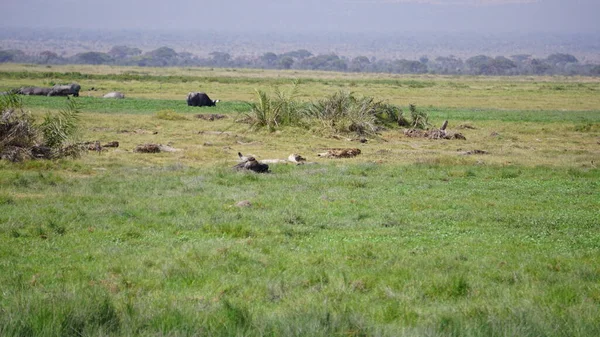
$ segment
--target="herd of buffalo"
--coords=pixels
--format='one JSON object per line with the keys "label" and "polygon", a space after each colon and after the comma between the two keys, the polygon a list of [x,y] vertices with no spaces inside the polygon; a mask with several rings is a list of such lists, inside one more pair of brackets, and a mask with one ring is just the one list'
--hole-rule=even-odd
{"label": "herd of buffalo", "polygon": [[[1,92],[0,95],[10,93],[24,95],[56,96],[71,96],[78,97],[81,86],[75,83],[64,85],[55,85],[52,87],[37,87],[33,86],[14,89],[8,92]],[[187,97],[187,102],[188,106],[196,106],[200,107],[205,106],[215,106],[219,100],[212,100],[205,92],[190,92]],[[109,98],[121,99],[125,98],[125,94],[115,91],[107,93],[102,97]]]}

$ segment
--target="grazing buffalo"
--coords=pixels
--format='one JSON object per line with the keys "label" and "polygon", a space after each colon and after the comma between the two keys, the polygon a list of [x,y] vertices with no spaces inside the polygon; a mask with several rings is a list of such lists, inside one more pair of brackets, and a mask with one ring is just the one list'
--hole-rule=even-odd
{"label": "grazing buffalo", "polygon": [[72,83],[68,85],[57,85],[53,86],[47,96],[64,96],[73,95],[74,97],[78,97],[81,86],[76,83]]}
{"label": "grazing buffalo", "polygon": [[218,101],[219,103],[219,100],[211,100],[207,94],[202,92],[190,92],[187,97],[187,102],[188,106],[215,106]]}
{"label": "grazing buffalo", "polygon": [[41,87],[22,87],[15,92],[22,95],[40,95],[44,96],[48,95],[51,90],[51,88]]}
{"label": "grazing buffalo", "polygon": [[107,98],[124,99],[125,97],[125,95],[123,93],[119,92],[111,92],[104,95],[103,98]]}

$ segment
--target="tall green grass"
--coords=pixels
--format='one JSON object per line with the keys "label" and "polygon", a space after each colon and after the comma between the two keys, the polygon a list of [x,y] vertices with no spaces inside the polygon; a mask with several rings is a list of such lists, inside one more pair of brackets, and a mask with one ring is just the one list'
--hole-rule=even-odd
{"label": "tall green grass", "polygon": [[[127,166],[76,178],[69,171],[17,170],[19,165],[4,163],[0,167],[0,212],[1,264],[0,335],[7,336],[109,335],[113,336],[274,335],[488,336],[503,335],[536,336],[593,336],[600,332],[597,320],[600,314],[600,231],[597,218],[599,169],[421,164],[399,166],[342,162],[335,165],[273,166],[271,175],[237,173],[227,167],[194,169],[176,165],[141,169]],[[253,206],[241,208],[235,205],[239,200],[249,200]]]}

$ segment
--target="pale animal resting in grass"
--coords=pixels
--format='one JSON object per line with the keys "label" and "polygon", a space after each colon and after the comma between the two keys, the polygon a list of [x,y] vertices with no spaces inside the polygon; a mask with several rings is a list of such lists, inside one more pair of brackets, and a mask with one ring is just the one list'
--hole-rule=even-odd
{"label": "pale animal resting in grass", "polygon": [[109,98],[120,99],[124,99],[125,97],[125,95],[123,93],[115,91],[116,92],[110,92],[104,95],[103,98]]}

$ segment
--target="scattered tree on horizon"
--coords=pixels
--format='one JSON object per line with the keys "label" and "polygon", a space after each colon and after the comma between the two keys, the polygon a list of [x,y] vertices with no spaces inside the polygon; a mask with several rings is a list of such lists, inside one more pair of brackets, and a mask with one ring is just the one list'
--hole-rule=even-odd
{"label": "scattered tree on horizon", "polygon": [[547,58],[535,58],[528,54],[518,54],[507,57],[503,56],[492,57],[485,55],[479,55],[463,60],[453,55],[441,56],[431,59],[427,56],[421,56],[418,60],[396,59],[382,59],[378,60],[374,57],[358,56],[351,59],[334,53],[315,55],[304,49],[277,54],[273,52],[266,52],[259,56],[233,56],[227,52],[217,51],[211,52],[208,58],[201,58],[189,52],[178,52],[171,48],[165,46],[143,53],[140,49],[122,45],[115,45],[107,53],[94,51],[79,53],[69,57],[61,56],[55,52],[46,50],[36,55],[28,55],[20,50],[0,50],[0,62],[51,64],[101,64],[156,67],[183,66],[279,69],[294,69],[351,72],[375,72],[405,74],[463,74],[492,76],[507,75],[581,75],[598,76],[597,64],[581,64],[574,55],[563,53],[550,54]]}

